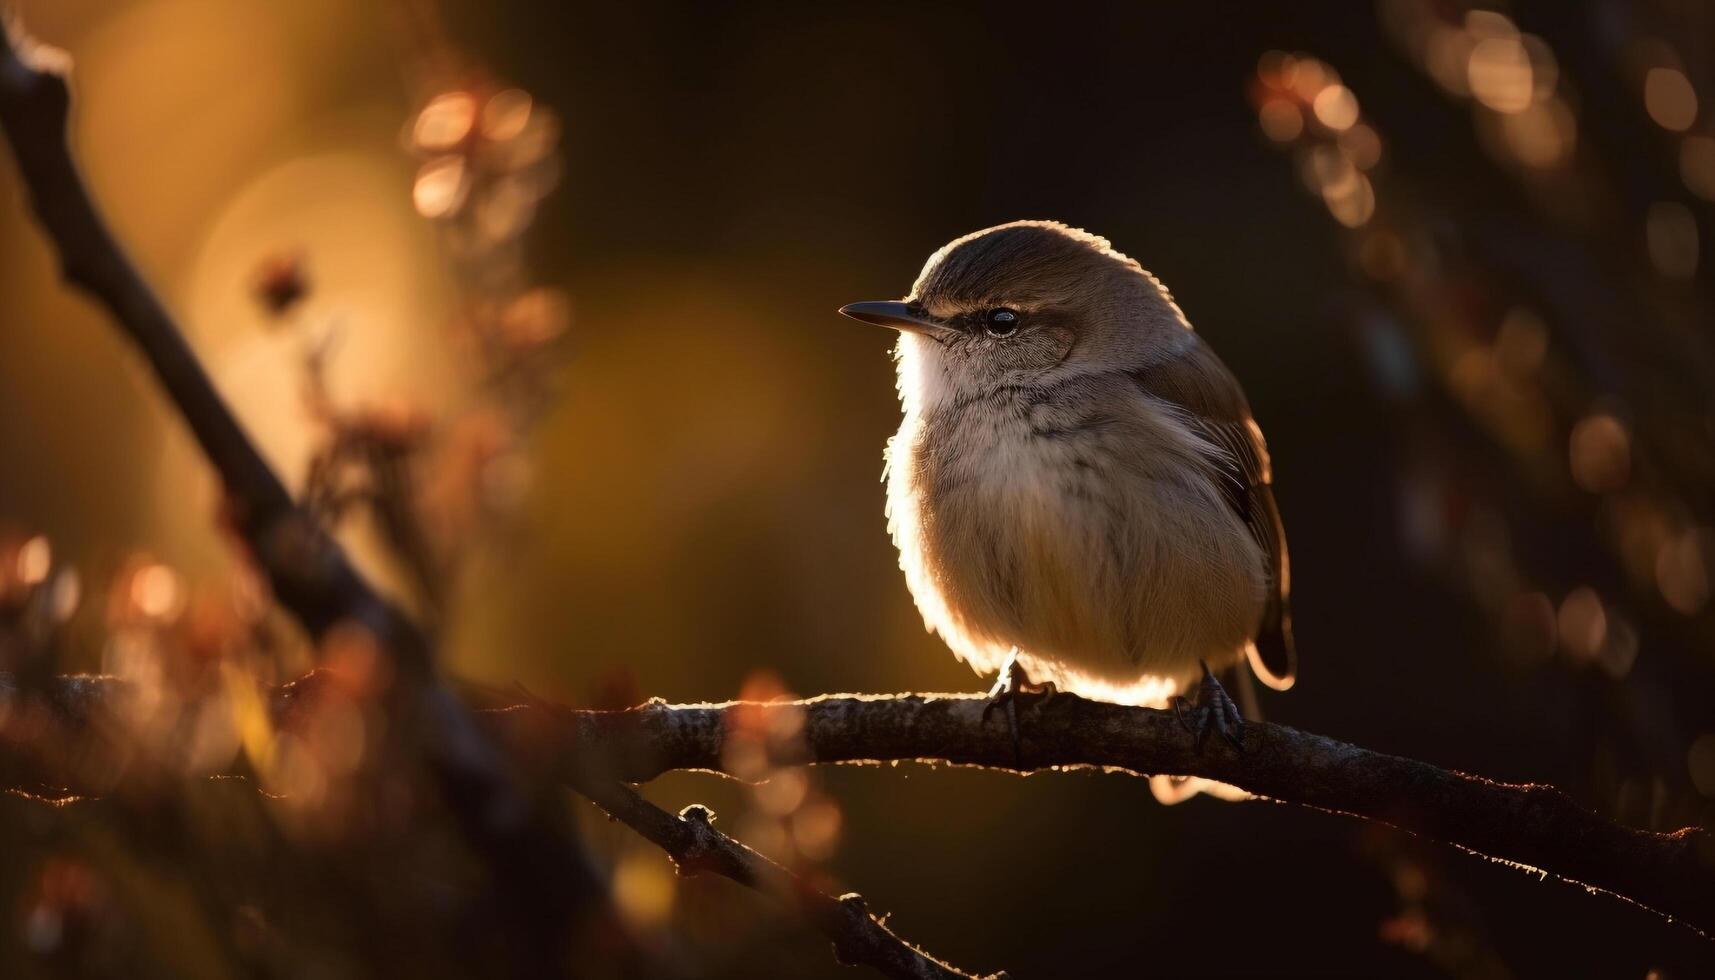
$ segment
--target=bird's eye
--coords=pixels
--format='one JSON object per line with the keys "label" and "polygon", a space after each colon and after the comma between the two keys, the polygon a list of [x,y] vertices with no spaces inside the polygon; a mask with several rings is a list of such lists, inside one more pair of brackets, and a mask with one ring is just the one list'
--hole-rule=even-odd
{"label": "bird's eye", "polygon": [[1001,338],[1010,336],[1017,332],[1020,319],[1019,314],[1014,310],[1007,308],[996,308],[988,311],[984,317],[984,325],[985,331],[990,337]]}

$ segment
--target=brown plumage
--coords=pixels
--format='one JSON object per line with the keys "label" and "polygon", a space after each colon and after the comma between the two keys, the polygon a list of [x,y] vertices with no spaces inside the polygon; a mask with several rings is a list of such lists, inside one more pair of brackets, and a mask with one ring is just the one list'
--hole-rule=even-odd
{"label": "brown plumage", "polygon": [[1221,471],[1221,488],[1231,509],[1241,517],[1264,554],[1269,578],[1263,613],[1257,627],[1252,665],[1264,682],[1279,690],[1290,686],[1296,676],[1296,654],[1290,634],[1290,575],[1285,534],[1272,489],[1272,470],[1264,438],[1237,380],[1200,337],[1180,357],[1134,372],[1134,378],[1143,392],[1193,419],[1208,440],[1225,454],[1216,458]]}
{"label": "brown plumage", "polygon": [[888,517],[909,585],[928,626],[977,671],[996,671],[1012,654],[1030,677],[1095,698],[1156,705],[1189,688],[1205,663],[1219,671],[1247,659],[1264,683],[1284,689],[1294,680],[1285,539],[1273,497],[1268,452],[1239,385],[1156,279],[1098,237],[1049,222],[1017,222],[968,235],[935,252],[904,303],[853,304],[848,314],[902,329],[897,355],[904,420],[889,446]]}

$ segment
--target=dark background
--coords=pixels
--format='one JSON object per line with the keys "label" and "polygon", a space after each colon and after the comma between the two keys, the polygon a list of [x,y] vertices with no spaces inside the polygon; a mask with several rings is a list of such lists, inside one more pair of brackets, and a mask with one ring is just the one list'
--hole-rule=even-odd
{"label": "dark background", "polygon": [[[1555,529],[1588,514],[1534,499],[1509,460],[1433,388],[1406,406],[1381,391],[1352,326],[1371,297],[1350,262],[1342,231],[1259,129],[1245,91],[1265,50],[1306,50],[1336,67],[1385,141],[1389,180],[1432,189],[1425,205],[1530,229],[1531,210],[1473,138],[1469,112],[1409,66],[1363,3],[754,4],[449,4],[449,33],[473,59],[557,109],[564,122],[564,178],[532,242],[535,268],[570,289],[578,310],[566,397],[536,435],[536,488],[521,528],[465,586],[456,623],[458,669],[575,702],[616,686],[677,701],[731,698],[760,669],[796,692],[976,689],[985,686],[920,627],[883,528],[880,448],[898,421],[887,337],[834,316],[841,303],[903,295],[929,252],[956,235],[1015,218],[1053,218],[1100,233],[1158,275],[1244,384],[1268,438],[1291,547],[1301,684],[1263,702],[1270,720],[1500,780],[1551,782],[1606,810],[1595,759],[1615,703],[1662,718],[1667,755],[1622,751],[1619,766],[1688,796],[1684,747],[1711,724],[1706,634],[1644,608],[1637,668],[1617,682],[1550,660],[1519,668],[1489,616],[1447,575],[1407,555],[1401,500],[1415,431],[1440,425],[1446,451],[1484,474],[1552,595],[1606,572],[1596,546]],[[1138,779],[1084,773],[1031,776],[904,767],[827,769],[814,775],[845,812],[841,846],[829,869],[905,935],[958,965],[1015,975],[1286,976],[1694,976],[1710,965],[1707,944],[1635,906],[1331,815],[1272,803],[1155,805]],[[146,414],[116,423],[74,406],[54,447],[20,413],[47,407],[14,394],[0,513],[96,558],[133,545],[173,555],[170,531],[135,514],[177,505],[162,492],[140,491],[105,519],[58,487],[139,480],[172,424]],[[723,975],[843,976],[820,939],[724,881],[684,881],[675,921]],[[1593,51],[1610,4],[1516,3],[1513,18],[1554,45],[1601,138],[1601,94],[1619,86]],[[1423,956],[1396,939],[1402,861],[1429,877],[1444,929],[1474,952]],[[9,351],[0,376],[47,373],[44,387],[127,355],[89,326],[80,355]],[[348,44],[319,107],[386,84],[390,51],[376,35]],[[744,808],[739,791],[708,776],[676,776],[650,789],[665,804],[707,800],[722,814]],[[145,406],[155,395],[132,370],[119,402]],[[1644,5],[1638,16],[1707,24],[1682,10]],[[161,259],[169,296],[188,293]]]}

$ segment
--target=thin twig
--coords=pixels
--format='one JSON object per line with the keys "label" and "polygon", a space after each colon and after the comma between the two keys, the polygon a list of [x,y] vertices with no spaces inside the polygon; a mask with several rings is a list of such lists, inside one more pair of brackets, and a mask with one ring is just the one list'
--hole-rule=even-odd
{"label": "thin twig", "polygon": [[521,966],[536,974],[556,972],[566,919],[600,901],[601,888],[576,843],[544,821],[511,772],[509,764],[462,705],[437,679],[429,637],[357,571],[337,543],[300,509],[220,395],[177,325],[106,227],[84,184],[67,141],[69,59],[62,53],[25,40],[14,25],[0,26],[0,118],[40,225],[57,248],[65,279],[97,300],[142,352],[225,485],[231,518],[279,600],[317,638],[342,622],[361,624],[377,636],[402,674],[400,713],[419,732],[450,809],[496,876],[497,897],[510,911],[506,919],[521,932]]}
{"label": "thin twig", "polygon": [[[974,976],[938,960],[900,937],[870,911],[863,897],[853,892],[837,897],[816,889],[788,869],[714,828],[714,813],[702,805],[691,805],[676,816],[656,806],[624,783],[600,777],[572,778],[575,788],[606,812],[664,850],[684,876],[711,872],[779,899],[796,908],[832,942],[836,959],[844,965],[867,965],[888,976],[910,980],[971,980]],[[1000,980],[1007,975],[997,972],[980,980]]]}

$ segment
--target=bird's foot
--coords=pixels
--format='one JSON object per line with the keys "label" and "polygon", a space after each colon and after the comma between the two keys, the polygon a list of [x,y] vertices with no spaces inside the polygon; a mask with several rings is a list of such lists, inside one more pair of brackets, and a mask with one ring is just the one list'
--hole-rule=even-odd
{"label": "bird's foot", "polygon": [[1171,702],[1176,717],[1182,726],[1194,736],[1197,750],[1201,751],[1205,739],[1211,734],[1218,734],[1236,749],[1242,752],[1243,718],[1232,699],[1210,671],[1207,664],[1202,663],[1202,676],[1195,705],[1183,697],[1174,697]]}
{"label": "bird's foot", "polygon": [[991,703],[985,707],[984,721],[992,710],[1010,697],[1039,696],[1046,699],[1059,693],[1057,687],[1051,682],[1036,683],[1031,680],[1014,653],[1005,662],[988,694]]}
{"label": "bird's foot", "polygon": [[1036,683],[1032,682],[1018,661],[1017,651],[1014,650],[1003,665],[988,695],[988,702],[983,708],[982,721],[985,725],[996,708],[1004,708],[1014,751],[1015,768],[1024,770],[1017,714],[1019,698],[1039,697],[1045,702],[1059,692],[1052,682]]}

